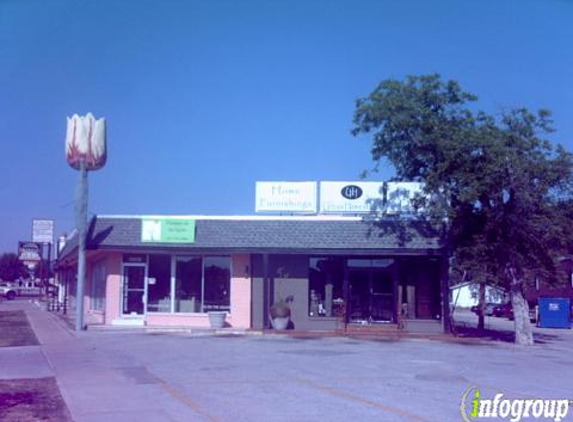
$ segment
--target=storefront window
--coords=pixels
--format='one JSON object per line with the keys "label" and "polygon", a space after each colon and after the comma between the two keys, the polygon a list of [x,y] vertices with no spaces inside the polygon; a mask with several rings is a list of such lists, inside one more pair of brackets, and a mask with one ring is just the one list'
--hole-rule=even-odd
{"label": "storefront window", "polygon": [[222,310],[226,311],[230,310],[230,257],[204,257],[204,298],[203,311],[206,312],[214,310]]}
{"label": "storefront window", "polygon": [[327,317],[342,316],[344,308],[343,291],[344,263],[343,259],[334,257],[327,258],[310,258],[309,273],[309,316],[314,317]]}
{"label": "storefront window", "polygon": [[174,256],[157,254],[148,256],[132,265],[140,265],[144,268],[147,259],[147,282],[146,286],[147,298],[147,312],[176,313],[185,313],[206,312],[214,310],[230,311],[230,284],[231,262],[230,257]]}
{"label": "storefront window", "polygon": [[71,269],[66,272],[67,294],[75,298],[77,294],[77,274],[75,269]]}
{"label": "storefront window", "polygon": [[93,265],[91,273],[91,284],[90,307],[93,310],[105,310],[106,279],[105,262],[99,262]]}
{"label": "storefront window", "polygon": [[200,257],[177,257],[175,270],[176,274],[175,281],[175,312],[200,312],[202,304],[202,261]]}
{"label": "storefront window", "polygon": [[147,312],[171,312],[171,255],[149,255],[148,273]]}

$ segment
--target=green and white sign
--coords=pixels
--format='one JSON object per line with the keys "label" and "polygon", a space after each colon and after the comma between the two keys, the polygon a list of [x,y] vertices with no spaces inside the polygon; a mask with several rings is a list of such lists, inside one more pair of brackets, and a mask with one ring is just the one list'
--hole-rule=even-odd
{"label": "green and white sign", "polygon": [[142,218],[141,242],[146,243],[195,243],[195,220],[188,218]]}

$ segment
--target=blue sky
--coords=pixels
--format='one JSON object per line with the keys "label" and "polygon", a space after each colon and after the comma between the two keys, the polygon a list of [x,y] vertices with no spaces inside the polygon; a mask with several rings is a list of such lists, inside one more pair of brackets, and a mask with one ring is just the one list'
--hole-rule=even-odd
{"label": "blue sky", "polygon": [[[108,120],[108,163],[104,169],[90,173],[90,214],[252,214],[254,210],[254,185],[256,180],[356,180],[361,171],[370,167],[369,139],[350,136],[355,100],[370,93],[382,79],[435,72],[459,81],[463,88],[478,95],[480,108],[493,112],[506,107],[522,106],[553,109],[557,131],[551,139],[573,150],[573,24],[573,0],[422,0],[294,1],[0,0],[0,168],[4,176],[0,188],[0,252],[15,252],[18,240],[30,240],[32,218],[55,218],[57,235],[74,227],[74,191],[78,175],[64,160],[66,116],[91,112]],[[386,180],[391,170],[385,169],[372,179]]]}

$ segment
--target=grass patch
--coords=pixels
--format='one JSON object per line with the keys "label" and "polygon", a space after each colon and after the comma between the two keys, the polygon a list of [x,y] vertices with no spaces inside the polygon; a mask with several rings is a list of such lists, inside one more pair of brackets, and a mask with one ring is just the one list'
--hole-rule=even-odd
{"label": "grass patch", "polygon": [[65,422],[72,421],[70,414],[62,398],[54,377],[49,378],[4,380],[0,380],[0,420],[8,422],[29,422],[44,421],[48,422],[52,421]]}
{"label": "grass patch", "polygon": [[20,311],[0,311],[0,347],[7,347],[24,346],[39,345],[39,343],[34,332],[31,327],[24,311],[18,310]]}

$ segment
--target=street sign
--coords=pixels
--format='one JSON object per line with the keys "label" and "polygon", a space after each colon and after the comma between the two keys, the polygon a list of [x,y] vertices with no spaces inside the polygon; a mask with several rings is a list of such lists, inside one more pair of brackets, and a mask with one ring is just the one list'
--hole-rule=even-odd
{"label": "street sign", "polygon": [[33,219],[32,240],[34,242],[42,243],[46,243],[53,244],[54,220],[40,219]]}

